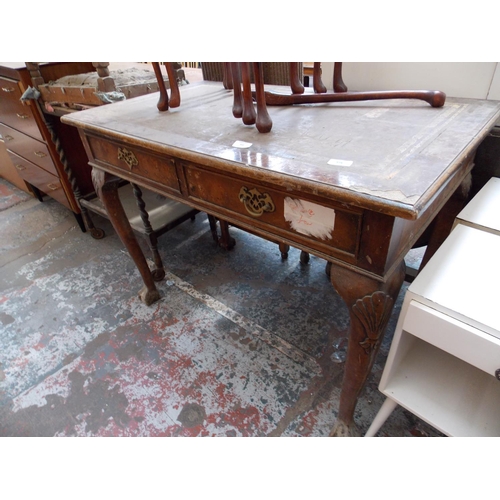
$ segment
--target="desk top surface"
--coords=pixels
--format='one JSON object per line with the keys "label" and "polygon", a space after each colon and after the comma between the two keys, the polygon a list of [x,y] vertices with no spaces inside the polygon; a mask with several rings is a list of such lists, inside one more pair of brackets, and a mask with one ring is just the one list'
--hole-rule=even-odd
{"label": "desk top surface", "polygon": [[[288,182],[307,185],[343,201],[410,219],[417,218],[456,169],[472,157],[476,149],[500,116],[500,101],[448,98],[443,108],[433,108],[423,101],[411,100],[389,100],[267,107],[273,122],[272,132],[260,134],[254,126],[246,126],[232,115],[232,92],[225,90],[220,82],[204,82],[181,87],[181,106],[164,112],[157,111],[158,93],[63,116],[63,121],[92,133],[184,159],[222,168],[238,173],[267,176],[284,185]],[[238,147],[238,142],[248,143],[249,147]]]}

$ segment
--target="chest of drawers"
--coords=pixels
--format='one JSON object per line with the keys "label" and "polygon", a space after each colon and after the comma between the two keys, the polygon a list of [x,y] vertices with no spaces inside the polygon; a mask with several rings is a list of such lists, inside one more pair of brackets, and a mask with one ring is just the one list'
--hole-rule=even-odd
{"label": "chest of drawers", "polygon": [[[0,138],[4,142],[7,153],[20,177],[26,182],[33,192],[41,201],[43,193],[50,196],[74,212],[83,230],[84,228],[80,215],[81,211],[74,193],[75,182],[85,191],[91,190],[90,172],[79,138],[71,129],[62,125],[57,117],[46,116],[34,101],[21,101],[21,97],[27,88],[32,86],[29,72],[23,63],[0,63]],[[91,63],[47,63],[40,65],[40,70],[47,82],[68,74],[91,70]]]}

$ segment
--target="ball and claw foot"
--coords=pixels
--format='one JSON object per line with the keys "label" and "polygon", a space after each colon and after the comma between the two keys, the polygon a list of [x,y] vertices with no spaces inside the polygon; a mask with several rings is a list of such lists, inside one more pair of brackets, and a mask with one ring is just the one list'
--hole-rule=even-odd
{"label": "ball and claw foot", "polygon": [[160,299],[160,295],[158,291],[156,290],[150,291],[144,286],[140,291],[138,295],[141,301],[148,306],[152,304]]}
{"label": "ball and claw foot", "polygon": [[341,420],[337,420],[332,430],[329,435],[329,437],[360,437],[361,435],[355,424],[348,425]]}

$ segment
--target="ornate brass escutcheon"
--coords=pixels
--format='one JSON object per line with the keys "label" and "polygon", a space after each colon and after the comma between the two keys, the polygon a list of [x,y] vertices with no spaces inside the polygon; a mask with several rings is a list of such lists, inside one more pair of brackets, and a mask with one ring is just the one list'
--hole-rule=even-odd
{"label": "ornate brass escutcheon", "polygon": [[119,160],[123,160],[128,166],[131,171],[134,166],[137,166],[139,162],[133,152],[125,148],[118,148],[118,158]]}
{"label": "ornate brass escutcheon", "polygon": [[244,205],[246,209],[252,216],[259,217],[265,212],[270,213],[275,211],[275,205],[268,193],[261,193],[255,188],[249,189],[244,186],[240,189],[239,198]]}

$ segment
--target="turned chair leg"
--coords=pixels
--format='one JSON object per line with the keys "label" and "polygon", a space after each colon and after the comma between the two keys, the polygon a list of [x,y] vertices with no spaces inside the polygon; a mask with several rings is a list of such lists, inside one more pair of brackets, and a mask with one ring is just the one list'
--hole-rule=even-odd
{"label": "turned chair leg", "polygon": [[230,63],[231,67],[231,71],[233,86],[233,102],[232,113],[235,118],[242,118],[243,114],[243,104],[241,86],[241,77],[240,64],[236,62]]}
{"label": "turned chair leg", "polygon": [[270,132],[272,128],[272,121],[268,113],[264,89],[263,70],[262,63],[253,63],[254,70],[255,86],[257,106],[257,113],[256,126],[259,132],[264,133]]}
{"label": "turned chair leg", "polygon": [[282,260],[286,260],[288,257],[288,252],[289,254],[290,247],[288,244],[284,243],[279,243],[279,248],[281,255]]}
{"label": "turned chair leg", "polygon": [[179,87],[177,79],[177,74],[175,70],[172,62],[165,62],[164,64],[166,68],[168,78],[170,87],[170,107],[172,108],[179,107],[181,102]]}
{"label": "turned chair leg", "polygon": [[313,68],[313,86],[315,93],[326,93],[327,91],[326,87],[323,83],[322,80],[322,76],[321,63],[317,62],[315,62]]}
{"label": "turned chair leg", "polygon": [[342,74],[342,62],[335,62],[334,65],[333,86],[335,92],[347,92],[347,87],[343,81]]}
{"label": "turned chair leg", "polygon": [[249,64],[248,62],[242,62],[240,68],[241,66],[241,77],[243,89],[242,92],[243,107],[242,120],[245,125],[252,125],[256,123],[256,114],[253,102],[251,87]]}
{"label": "turned chair leg", "polygon": [[292,93],[297,94],[303,94],[305,90],[304,86],[300,80],[299,75],[299,63],[295,62],[290,62],[290,84]]}

